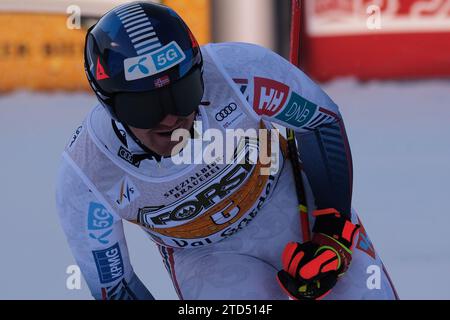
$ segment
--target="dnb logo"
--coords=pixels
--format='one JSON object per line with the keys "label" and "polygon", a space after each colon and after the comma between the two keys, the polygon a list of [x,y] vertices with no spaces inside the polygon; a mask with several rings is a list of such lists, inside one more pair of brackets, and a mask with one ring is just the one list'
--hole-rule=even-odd
{"label": "dnb logo", "polygon": [[125,80],[130,81],[135,80],[151,76],[166,70],[185,60],[186,56],[179,46],[174,40],[164,47],[144,55],[125,59],[124,62]]}
{"label": "dnb logo", "polygon": [[124,275],[124,266],[120,250],[119,244],[117,243],[112,246],[106,249],[102,250],[97,250],[92,252],[93,254],[99,276],[99,278],[101,283],[109,283],[114,281],[118,279]]}
{"label": "dnb logo", "polygon": [[254,79],[254,103],[253,107],[255,111],[258,115],[263,115],[272,116],[279,112],[282,108],[286,102],[289,92],[289,87],[284,84],[271,79],[256,77]]}
{"label": "dnb logo", "polygon": [[98,241],[102,244],[106,244],[109,243],[108,236],[112,233],[113,229],[111,228],[113,224],[113,216],[108,212],[104,206],[98,203],[92,202],[89,204],[88,217],[88,230],[93,231],[89,233],[89,237]]}
{"label": "dnb logo", "polygon": [[300,127],[306,125],[310,121],[314,114],[317,108],[317,105],[305,99],[299,95],[294,92],[292,92],[291,96],[287,105],[275,118],[279,119],[291,125],[296,127]]}

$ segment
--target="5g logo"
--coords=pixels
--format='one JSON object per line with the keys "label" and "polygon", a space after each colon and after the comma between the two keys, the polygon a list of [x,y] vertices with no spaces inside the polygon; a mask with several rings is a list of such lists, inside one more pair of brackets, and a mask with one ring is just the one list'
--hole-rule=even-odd
{"label": "5g logo", "polygon": [[184,60],[186,57],[181,49],[175,41],[172,42],[155,52],[152,56],[153,61],[157,70],[159,71],[163,71]]}
{"label": "5g logo", "polygon": [[173,49],[169,49],[168,51],[161,54],[157,56],[158,66],[160,66],[162,67],[168,63],[176,59],[178,56],[177,52]]}
{"label": "5g logo", "polygon": [[381,288],[381,271],[379,266],[377,265],[371,265],[367,267],[366,272],[366,273],[371,275],[366,279],[366,285],[369,290],[373,290],[376,289],[380,290]]}

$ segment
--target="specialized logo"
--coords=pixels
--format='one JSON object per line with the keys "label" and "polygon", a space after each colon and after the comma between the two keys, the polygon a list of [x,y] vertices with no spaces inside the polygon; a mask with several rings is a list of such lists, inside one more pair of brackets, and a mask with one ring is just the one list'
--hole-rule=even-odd
{"label": "specialized logo", "polygon": [[101,283],[107,283],[112,282],[118,279],[124,275],[124,266],[122,256],[120,250],[119,244],[118,243],[104,250],[92,251]]}
{"label": "specialized logo", "polygon": [[282,108],[286,102],[289,92],[289,87],[282,83],[274,80],[265,78],[255,77],[254,80],[254,103],[253,107],[255,111],[258,115],[263,115],[272,116],[279,112]]}
{"label": "specialized logo", "polygon": [[287,105],[280,113],[274,117],[293,126],[297,127],[301,127],[307,124],[313,116],[317,109],[317,105],[305,99],[299,95],[294,92],[292,92],[291,96]]}
{"label": "specialized logo", "polygon": [[106,73],[103,66],[101,65],[99,57],[97,57],[96,70],[96,80],[103,80],[109,78],[109,77]]}
{"label": "specialized logo", "polygon": [[112,227],[114,220],[112,215],[107,210],[103,205],[92,201],[89,205],[88,216],[88,230],[93,231],[89,233],[89,237],[97,240],[102,244],[107,244],[110,242],[107,238],[113,231]]}
{"label": "specialized logo", "polygon": [[122,209],[124,208],[141,195],[130,179],[126,176],[120,181],[107,193],[110,198]]}
{"label": "specialized logo", "polygon": [[132,153],[128,150],[125,148],[121,146],[118,152],[118,156],[127,162],[138,168],[139,168],[140,164],[140,160],[136,160]]}
{"label": "specialized logo", "polygon": [[125,59],[124,62],[125,79],[128,81],[144,78],[164,71],[178,64],[186,58],[184,53],[176,42],[172,41],[167,45],[147,54],[140,56]]}

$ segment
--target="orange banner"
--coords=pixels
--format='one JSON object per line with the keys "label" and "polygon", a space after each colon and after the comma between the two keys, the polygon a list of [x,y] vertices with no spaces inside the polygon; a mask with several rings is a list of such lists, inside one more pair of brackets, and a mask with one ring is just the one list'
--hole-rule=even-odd
{"label": "orange banner", "polygon": [[83,69],[83,52],[85,29],[68,29],[66,25],[67,17],[63,14],[39,14],[17,13],[0,13],[0,30],[4,30],[0,37],[0,87],[1,92],[16,89],[49,90],[57,89],[66,90],[77,90],[89,88]]}
{"label": "orange banner", "polygon": [[164,0],[162,3],[170,7],[178,13],[186,23],[196,38],[200,45],[205,44],[211,41],[210,11],[210,0]]}

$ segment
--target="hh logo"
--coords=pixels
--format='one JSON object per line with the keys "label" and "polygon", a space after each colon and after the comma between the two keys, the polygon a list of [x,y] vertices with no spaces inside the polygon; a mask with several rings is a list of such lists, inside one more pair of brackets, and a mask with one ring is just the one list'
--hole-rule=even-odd
{"label": "hh logo", "polygon": [[186,57],[184,53],[176,42],[174,40],[165,46],[147,54],[135,57],[125,59],[124,62],[125,79],[128,81],[139,79],[154,75],[170,68],[183,61]]}
{"label": "hh logo", "polygon": [[275,81],[271,79],[255,77],[254,80],[254,90],[255,94],[254,99],[254,109],[258,115],[263,115],[272,116],[279,112],[286,102],[289,92],[289,87],[282,83]]}
{"label": "hh logo", "polygon": [[141,195],[133,183],[128,177],[125,177],[120,181],[107,193],[113,201],[117,204],[119,208],[123,209]]}

